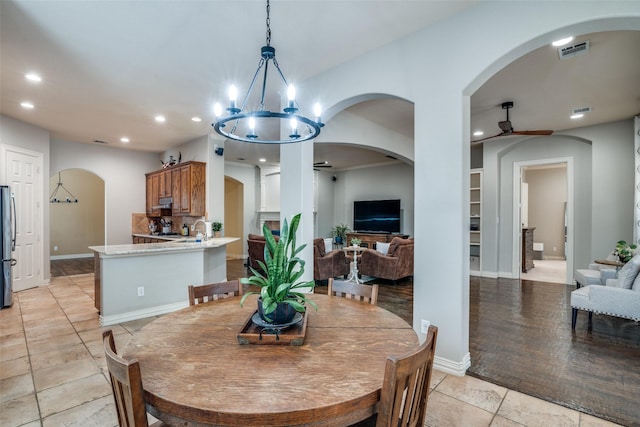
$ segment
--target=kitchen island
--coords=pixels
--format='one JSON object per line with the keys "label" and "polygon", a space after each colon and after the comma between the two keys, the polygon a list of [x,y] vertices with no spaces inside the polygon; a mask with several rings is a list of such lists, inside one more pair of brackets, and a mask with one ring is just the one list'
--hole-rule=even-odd
{"label": "kitchen island", "polygon": [[188,286],[226,281],[226,245],[240,239],[231,237],[211,238],[202,242],[196,242],[192,239],[177,239],[163,243],[111,245],[88,247],[94,252],[95,262],[95,304],[100,313],[100,324],[104,326],[163,314],[178,310],[188,306]]}

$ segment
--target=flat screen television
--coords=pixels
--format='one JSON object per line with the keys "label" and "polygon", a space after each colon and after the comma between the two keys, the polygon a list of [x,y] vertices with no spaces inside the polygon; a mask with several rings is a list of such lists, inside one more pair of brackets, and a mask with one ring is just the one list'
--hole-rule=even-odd
{"label": "flat screen television", "polygon": [[393,200],[382,200],[354,201],[354,218],[353,229],[357,232],[382,233],[400,233],[400,198]]}

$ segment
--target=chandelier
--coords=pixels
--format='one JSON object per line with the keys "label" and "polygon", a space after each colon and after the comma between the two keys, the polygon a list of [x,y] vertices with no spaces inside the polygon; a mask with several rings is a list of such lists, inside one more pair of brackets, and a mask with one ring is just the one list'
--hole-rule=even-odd
{"label": "chandelier", "polygon": [[[216,120],[212,125],[217,133],[229,139],[252,143],[275,144],[292,143],[306,141],[316,137],[324,125],[321,121],[321,112],[319,103],[314,106],[314,119],[307,118],[300,111],[299,106],[295,100],[295,91],[294,86],[288,84],[281,70],[275,57],[275,48],[270,45],[271,40],[270,17],[270,2],[267,0],[266,11],[266,45],[261,48],[261,57],[256,71],[245,95],[239,107],[237,103],[237,89],[233,85],[229,90],[229,105],[224,116],[221,104],[215,103],[214,110]],[[265,108],[265,99],[269,62],[272,62],[287,91],[288,103],[283,112],[271,111]],[[248,106],[252,93],[262,69],[262,86],[257,104],[252,111]],[[281,123],[285,129],[289,129],[288,139],[281,139],[280,134]],[[277,129],[277,137],[268,137],[269,129],[273,134],[273,129]]]}

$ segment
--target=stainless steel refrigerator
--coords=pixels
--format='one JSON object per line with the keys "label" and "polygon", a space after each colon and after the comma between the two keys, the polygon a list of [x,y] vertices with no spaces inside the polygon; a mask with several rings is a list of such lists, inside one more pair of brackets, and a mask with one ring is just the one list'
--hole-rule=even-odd
{"label": "stainless steel refrigerator", "polygon": [[16,239],[16,213],[15,200],[8,186],[0,186],[0,254],[2,262],[0,264],[0,308],[10,307],[13,303],[12,298],[12,266],[16,265],[16,260],[12,257],[12,253],[15,249]]}

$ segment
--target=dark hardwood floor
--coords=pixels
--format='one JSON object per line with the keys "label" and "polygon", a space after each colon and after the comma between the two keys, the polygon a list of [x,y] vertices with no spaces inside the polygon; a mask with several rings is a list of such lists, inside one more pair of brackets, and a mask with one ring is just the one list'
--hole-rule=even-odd
{"label": "dark hardwood floor", "polygon": [[640,426],[640,325],[635,322],[604,315],[593,315],[592,329],[588,329],[588,314],[579,312],[575,333],[571,329],[570,293],[576,287],[542,282],[478,278],[472,277],[470,281],[470,348],[472,365],[469,374],[509,388],[628,426]]}
{"label": "dark hardwood floor", "polygon": [[[588,327],[586,313],[580,313],[575,332],[570,327],[570,293],[575,287],[541,282],[470,277],[470,350],[472,364],[468,374],[521,392],[627,426],[640,427],[640,340],[640,324],[608,316],[594,315],[592,327]],[[413,280],[406,280],[395,284],[385,281],[373,281],[380,285],[378,304],[412,324]],[[93,272],[93,259],[51,261],[51,271],[53,276]],[[233,279],[248,276],[242,260],[228,260],[227,265],[228,278]],[[327,286],[319,284],[315,292],[327,293]]]}
{"label": "dark hardwood floor", "polygon": [[88,258],[79,258],[50,261],[51,276],[56,277],[74,275],[90,273],[94,273],[94,257]]}

